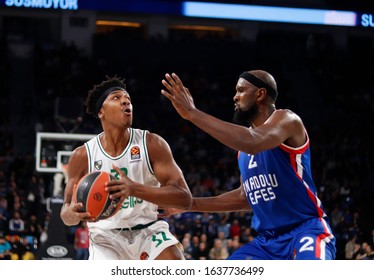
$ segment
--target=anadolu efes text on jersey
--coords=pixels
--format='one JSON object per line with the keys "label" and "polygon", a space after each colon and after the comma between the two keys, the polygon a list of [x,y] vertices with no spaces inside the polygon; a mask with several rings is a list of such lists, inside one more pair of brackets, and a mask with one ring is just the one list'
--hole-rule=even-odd
{"label": "anadolu efes text on jersey", "polygon": [[311,175],[309,138],[304,145],[298,148],[289,147],[283,144],[275,148],[252,155],[240,151],[237,157],[242,179],[242,183],[248,201],[254,213],[252,221],[252,226],[258,233],[269,231],[285,230],[303,222],[310,218],[325,217],[321,203],[317,196],[316,189]]}
{"label": "anadolu efes text on jersey", "polygon": [[258,204],[261,199],[265,201],[274,200],[276,196],[273,190],[274,187],[278,187],[278,183],[277,181],[276,174],[259,174],[261,175],[251,177],[244,181],[243,184],[247,197],[250,201],[252,205]]}

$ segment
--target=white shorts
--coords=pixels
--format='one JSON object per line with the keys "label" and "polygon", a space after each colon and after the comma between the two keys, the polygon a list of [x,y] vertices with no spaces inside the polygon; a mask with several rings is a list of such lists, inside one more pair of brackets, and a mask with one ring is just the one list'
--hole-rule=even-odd
{"label": "white shorts", "polygon": [[89,251],[90,253],[89,260],[153,260],[165,249],[180,242],[170,233],[168,223],[161,220],[156,222],[148,227],[138,230],[121,230],[117,229],[105,230],[94,228],[90,229],[90,246]]}

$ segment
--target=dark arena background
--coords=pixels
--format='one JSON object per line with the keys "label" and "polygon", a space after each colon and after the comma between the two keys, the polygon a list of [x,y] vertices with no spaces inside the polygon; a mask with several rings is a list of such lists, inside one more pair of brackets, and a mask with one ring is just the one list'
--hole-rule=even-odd
{"label": "dark arena background", "polygon": [[[72,149],[92,134],[100,132],[99,122],[85,114],[83,101],[89,89],[108,75],[124,76],[134,104],[134,126],[154,132],[167,139],[195,197],[217,195],[240,186],[236,151],[230,150],[177,115],[169,101],[160,95],[161,80],[166,72],[179,74],[194,97],[197,107],[227,121],[232,121],[235,86],[239,75],[246,70],[263,69],[273,74],[278,83],[279,97],[276,108],[289,108],[302,117],[311,139],[312,170],[320,198],[329,217],[337,240],[337,260],[356,259],[360,251],[373,245],[374,231],[373,132],[374,82],[374,10],[370,1],[305,0],[259,1],[204,1],[209,7],[197,6],[200,2],[162,1],[16,0],[0,0],[0,239],[12,243],[11,259],[75,259],[74,238],[77,227],[65,227],[59,217],[65,180],[63,168]],[[257,235],[250,228],[251,212],[219,214],[186,213],[168,218],[172,231],[184,246],[186,259],[210,259],[208,252],[216,238],[220,238],[229,253]],[[206,239],[207,248],[200,251],[196,249]],[[252,7],[258,12],[238,13]],[[218,4],[233,4],[220,11]]]}

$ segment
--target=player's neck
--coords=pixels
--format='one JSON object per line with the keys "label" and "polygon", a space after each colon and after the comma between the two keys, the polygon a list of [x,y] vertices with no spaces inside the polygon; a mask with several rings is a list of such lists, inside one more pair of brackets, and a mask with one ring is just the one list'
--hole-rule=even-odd
{"label": "player's neck", "polygon": [[269,117],[273,114],[276,109],[273,103],[269,105],[260,107],[258,113],[256,117],[253,121],[250,121],[251,127],[254,128],[261,125],[266,122]]}
{"label": "player's neck", "polygon": [[129,142],[130,132],[130,128],[126,128],[125,130],[105,130],[100,139],[101,144],[105,151],[105,152],[114,157],[120,155]]}

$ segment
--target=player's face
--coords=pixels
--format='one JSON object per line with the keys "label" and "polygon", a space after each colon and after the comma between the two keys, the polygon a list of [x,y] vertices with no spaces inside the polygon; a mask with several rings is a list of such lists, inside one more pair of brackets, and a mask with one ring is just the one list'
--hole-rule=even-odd
{"label": "player's face", "polygon": [[256,102],[256,93],[258,90],[258,88],[254,86],[244,79],[240,78],[236,86],[236,93],[233,99],[235,103],[234,104],[235,106],[234,121],[238,123],[242,123],[247,125],[255,119],[258,114],[258,106]]}
{"label": "player's face", "polygon": [[115,124],[128,127],[132,126],[133,114],[133,107],[131,101],[130,95],[125,91],[121,90],[117,90],[110,93],[104,102],[102,106],[101,111],[104,115],[104,120],[108,122],[112,122]]}

